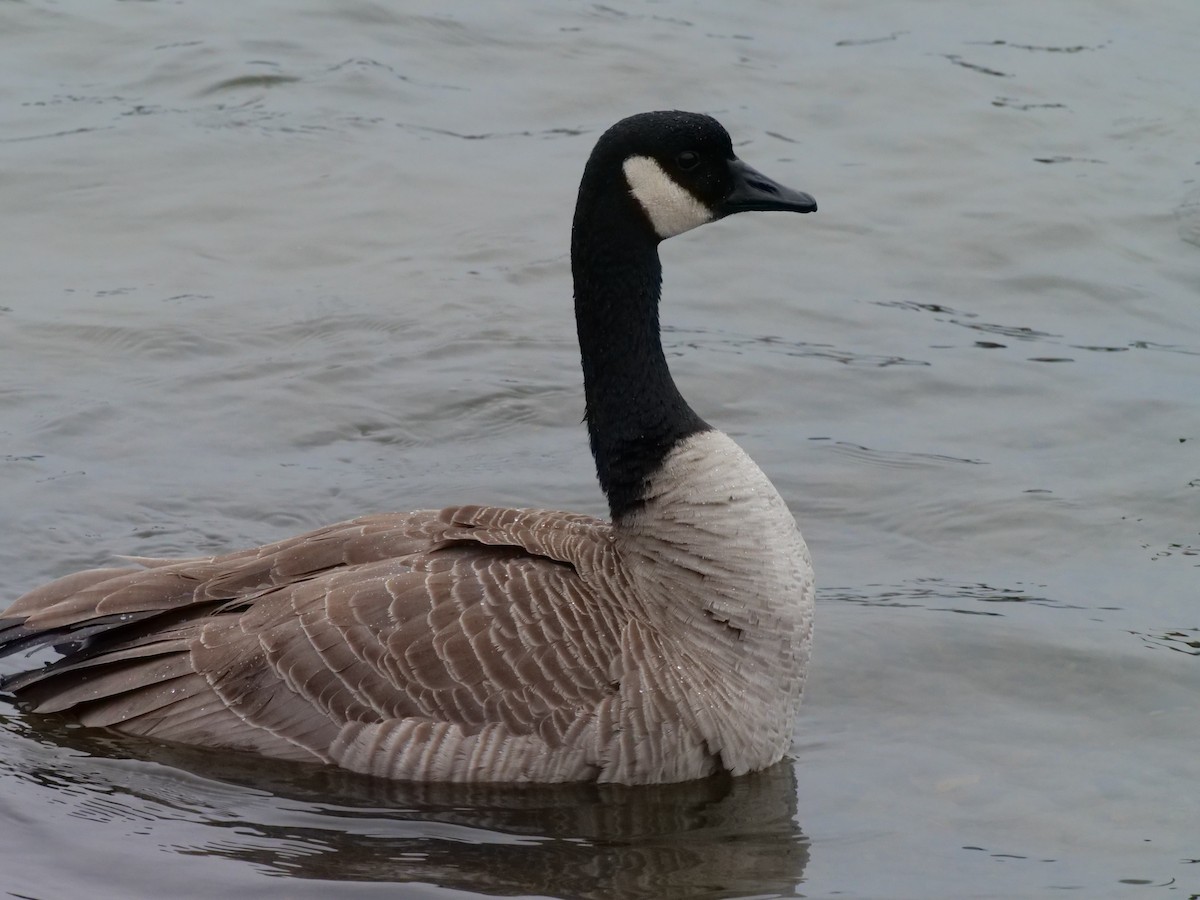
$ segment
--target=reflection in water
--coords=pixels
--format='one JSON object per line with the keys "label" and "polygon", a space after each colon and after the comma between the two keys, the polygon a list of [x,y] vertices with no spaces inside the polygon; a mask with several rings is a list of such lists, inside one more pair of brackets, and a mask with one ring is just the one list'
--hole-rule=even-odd
{"label": "reflection in water", "polygon": [[1181,240],[1200,247],[1200,189],[1194,189],[1186,194],[1180,204],[1176,207],[1175,212],[1178,224],[1178,232]]}
{"label": "reflection in water", "polygon": [[1148,647],[1156,649],[1160,648],[1183,653],[1191,656],[1200,657],[1200,628],[1183,628],[1160,633],[1146,633],[1131,631],[1130,633],[1141,638]]}
{"label": "reflection in water", "polygon": [[826,344],[818,344],[784,339],[777,336],[746,334],[723,329],[672,326],[664,324],[661,328],[669,357],[675,355],[678,347],[715,353],[768,352],[787,356],[829,359],[846,365],[883,368],[893,366],[929,366],[930,362],[891,355],[885,356],[860,353]]}
{"label": "reflection in water", "polygon": [[869,584],[853,587],[830,586],[822,591],[822,599],[827,602],[841,602],[880,607],[923,607],[932,611],[962,613],[980,615],[1001,615],[988,607],[1000,604],[1018,604],[1058,609],[1087,609],[1091,608],[1055,599],[1042,593],[1044,586],[1019,583],[1011,587],[999,587],[983,583],[953,583],[937,577],[923,577],[899,584]]}
{"label": "reflection in water", "polygon": [[187,832],[188,844],[162,844],[172,852],[244,861],[268,875],[309,879],[431,884],[499,896],[532,894],[577,898],[714,898],[756,895],[795,896],[808,859],[808,841],[795,823],[796,785],[791,762],[743,778],[716,777],[688,784],[633,788],[613,785],[504,787],[405,784],[373,779],[336,769],[151,744],[98,734],[50,719],[0,716],[4,744],[50,739],[54,744],[7,760],[12,775],[71,801],[77,816],[95,822],[124,819],[187,821],[205,827],[199,842],[195,828]]}

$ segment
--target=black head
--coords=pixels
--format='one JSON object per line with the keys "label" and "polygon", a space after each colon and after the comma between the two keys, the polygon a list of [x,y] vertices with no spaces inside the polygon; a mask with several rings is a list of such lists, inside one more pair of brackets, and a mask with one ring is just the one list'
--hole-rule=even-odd
{"label": "black head", "polygon": [[601,197],[615,193],[633,198],[653,231],[660,240],[734,213],[753,210],[778,210],[805,213],[817,210],[812,196],[785,187],[758,172],[735,156],[729,134],[716,120],[707,115],[677,111],[643,112],[620,121],[601,136],[588,162],[580,192],[580,213]]}

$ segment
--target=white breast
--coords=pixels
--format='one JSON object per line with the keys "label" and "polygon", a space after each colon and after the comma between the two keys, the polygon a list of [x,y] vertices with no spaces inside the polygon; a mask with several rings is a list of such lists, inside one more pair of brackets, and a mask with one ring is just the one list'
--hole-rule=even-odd
{"label": "white breast", "polygon": [[737,444],[720,432],[710,431],[691,436],[674,449],[652,481],[645,506],[622,522],[617,533],[618,548],[641,596],[648,598],[646,616],[671,637],[689,667],[695,713],[712,747],[719,749],[725,766],[737,773],[768,766],[787,751],[798,712],[810,648],[814,593],[811,558],[789,509],[763,472]]}

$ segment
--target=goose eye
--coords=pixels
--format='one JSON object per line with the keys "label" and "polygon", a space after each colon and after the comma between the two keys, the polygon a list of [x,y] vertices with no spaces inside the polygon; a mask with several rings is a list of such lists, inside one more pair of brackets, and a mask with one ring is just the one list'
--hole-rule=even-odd
{"label": "goose eye", "polygon": [[680,169],[687,171],[694,169],[700,162],[700,156],[696,151],[689,151],[680,152],[676,158],[676,162]]}

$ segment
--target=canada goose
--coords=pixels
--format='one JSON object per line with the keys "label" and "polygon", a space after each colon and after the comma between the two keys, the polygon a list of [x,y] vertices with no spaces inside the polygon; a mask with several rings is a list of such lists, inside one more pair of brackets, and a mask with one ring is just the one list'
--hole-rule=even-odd
{"label": "canada goose", "polygon": [[601,136],[583,171],[572,231],[571,258],[590,443],[612,522],[564,512],[473,506],[366,516],[261,547],[209,558],[137,560],[139,567],[95,569],[64,577],[20,597],[0,617],[0,654],[50,644],[63,656],[42,668],[7,676],[0,687],[36,713],[68,713],[84,724],[151,738],[326,763],[373,775],[413,781],[662,783],[758,770],[777,762],[789,747],[809,659],[814,590],[810,557],[791,514],[768,478],[730,438],[705,423],[682,398],[668,370],[659,334],[660,241],[726,215],[751,210],[815,211],[812,197],[779,185],[736,158],[726,129],[706,115],[672,111],[640,114],[620,121]]}

